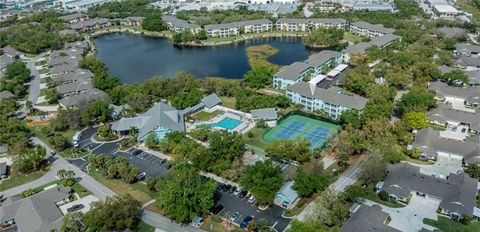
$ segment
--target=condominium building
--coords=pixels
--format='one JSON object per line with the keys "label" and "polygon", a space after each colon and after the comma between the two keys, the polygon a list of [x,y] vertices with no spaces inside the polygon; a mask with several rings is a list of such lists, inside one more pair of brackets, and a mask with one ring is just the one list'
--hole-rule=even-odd
{"label": "condominium building", "polygon": [[333,28],[331,27],[343,29],[346,27],[347,23],[345,19],[335,18],[330,19],[326,18],[306,19],[296,19],[282,18],[277,20],[276,25],[277,30],[293,32],[304,32],[308,31],[313,28],[325,27],[326,28]]}
{"label": "condominium building", "polygon": [[286,88],[286,95],[293,103],[301,105],[305,110],[314,111],[322,111],[333,118],[338,119],[343,112],[347,110],[356,110],[361,111],[366,107],[367,99],[363,97],[350,94],[343,92],[339,87],[332,87],[325,89],[316,86],[316,85],[301,81]]}
{"label": "condominium building", "polygon": [[243,32],[246,33],[259,33],[267,31],[271,31],[273,28],[273,24],[270,20],[266,19],[260,19],[256,20],[250,20],[241,22],[241,26],[243,27]]}
{"label": "condominium building", "polygon": [[177,33],[181,32],[185,30],[189,30],[194,33],[196,33],[201,30],[201,27],[198,25],[189,23],[184,20],[178,19],[177,17],[169,15],[165,15],[161,17],[165,22],[170,30]]}
{"label": "condominium building", "polygon": [[238,36],[240,33],[240,24],[238,23],[227,23],[225,24],[218,24],[206,25],[205,28],[206,32],[209,37],[223,37]]}
{"label": "condominium building", "polygon": [[273,83],[275,88],[280,89],[285,89],[290,85],[303,81],[307,76],[311,79],[315,78],[318,75],[325,73],[327,67],[332,68],[339,64],[343,63],[343,57],[342,53],[334,51],[328,50],[324,50],[319,53],[312,55],[306,60],[302,62],[296,62],[288,66],[281,68],[278,72],[273,75]]}
{"label": "condominium building", "polygon": [[373,38],[379,36],[383,36],[388,34],[392,34],[396,30],[389,28],[387,28],[380,24],[372,24],[362,21],[358,21],[360,22],[354,22],[350,24],[350,32],[357,35],[361,36],[365,36],[371,38]]}

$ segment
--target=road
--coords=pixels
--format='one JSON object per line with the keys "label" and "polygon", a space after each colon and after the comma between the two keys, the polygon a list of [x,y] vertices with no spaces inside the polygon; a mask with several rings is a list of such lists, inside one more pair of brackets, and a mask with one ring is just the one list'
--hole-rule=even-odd
{"label": "road", "polygon": [[[56,180],[56,175],[59,169],[73,170],[75,172],[75,176],[81,185],[98,198],[103,200],[107,197],[116,195],[117,194],[93,178],[76,166],[70,163],[65,159],[57,155],[52,157],[49,153],[53,150],[39,139],[34,137],[32,139],[32,143],[41,145],[47,149],[47,158],[52,165],[51,170],[46,174],[40,178],[34,181],[9,189],[1,193],[6,198],[16,195],[30,188],[35,188]],[[179,224],[161,215],[147,210],[143,210],[142,215],[142,221],[163,231],[178,231],[189,232],[204,231],[189,225],[185,225]]]}
{"label": "road", "polygon": [[[342,192],[346,189],[345,188],[351,185],[357,181],[360,176],[362,167],[363,167],[365,157],[363,154],[357,161],[354,165],[350,166],[336,181],[329,186],[332,189],[338,192]],[[297,219],[301,221],[305,221],[308,217],[310,213],[311,212],[315,209],[315,205],[314,200],[307,205],[307,206],[301,213],[297,215]]]}
{"label": "road", "polygon": [[46,54],[48,53],[44,52],[42,53],[41,53],[35,57],[28,61],[27,66],[29,69],[31,73],[32,79],[30,83],[28,100],[34,104],[37,102],[38,98],[40,95],[40,84],[41,80],[40,78],[40,74],[36,68],[35,67],[35,63],[40,59]]}

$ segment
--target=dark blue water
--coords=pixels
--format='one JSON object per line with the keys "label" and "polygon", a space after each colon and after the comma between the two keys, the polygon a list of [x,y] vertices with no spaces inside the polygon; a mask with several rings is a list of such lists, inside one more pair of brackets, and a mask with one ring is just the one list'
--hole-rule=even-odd
{"label": "dark blue water", "polygon": [[109,70],[109,74],[118,76],[126,84],[139,83],[153,76],[173,77],[178,71],[185,71],[191,73],[197,78],[213,77],[238,78],[242,78],[245,73],[250,70],[245,52],[245,48],[253,45],[268,44],[280,50],[277,54],[269,58],[270,62],[280,65],[287,65],[296,61],[305,60],[312,51],[306,48],[301,38],[280,38],[258,39],[240,43],[227,45],[206,47],[183,47],[173,46],[167,39],[161,38],[155,38],[138,35],[115,33],[96,38],[94,42],[98,50],[97,57],[105,63]]}

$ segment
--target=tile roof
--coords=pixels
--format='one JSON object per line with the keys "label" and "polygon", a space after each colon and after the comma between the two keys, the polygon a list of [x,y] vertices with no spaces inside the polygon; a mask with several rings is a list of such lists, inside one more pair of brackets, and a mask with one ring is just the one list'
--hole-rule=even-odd
{"label": "tile roof", "polygon": [[466,123],[469,124],[470,128],[476,131],[480,131],[480,113],[478,112],[473,113],[471,112],[456,110],[445,104],[439,104],[437,108],[432,109],[427,112],[429,119],[443,123],[447,123],[447,121]]}

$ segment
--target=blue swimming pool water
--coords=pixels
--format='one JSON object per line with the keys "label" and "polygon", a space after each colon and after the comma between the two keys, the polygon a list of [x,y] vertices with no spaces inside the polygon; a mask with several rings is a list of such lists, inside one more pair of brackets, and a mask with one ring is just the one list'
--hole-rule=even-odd
{"label": "blue swimming pool water", "polygon": [[210,124],[210,125],[214,127],[217,126],[217,127],[221,127],[228,130],[232,130],[238,126],[242,123],[242,121],[228,117],[226,117],[220,121],[219,122]]}

